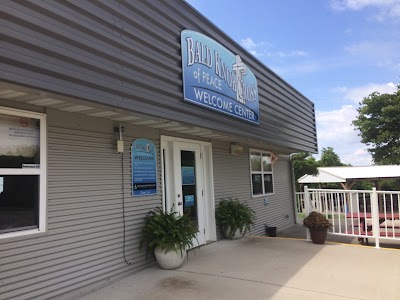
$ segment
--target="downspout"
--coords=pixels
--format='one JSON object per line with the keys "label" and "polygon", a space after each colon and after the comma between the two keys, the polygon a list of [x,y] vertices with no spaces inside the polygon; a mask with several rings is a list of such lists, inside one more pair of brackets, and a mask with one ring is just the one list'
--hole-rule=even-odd
{"label": "downspout", "polygon": [[299,153],[293,153],[289,155],[291,179],[292,191],[292,195],[293,199],[294,207],[295,223],[298,224],[300,223],[298,219],[297,208],[296,190],[294,168],[293,161],[293,155],[297,154]]}

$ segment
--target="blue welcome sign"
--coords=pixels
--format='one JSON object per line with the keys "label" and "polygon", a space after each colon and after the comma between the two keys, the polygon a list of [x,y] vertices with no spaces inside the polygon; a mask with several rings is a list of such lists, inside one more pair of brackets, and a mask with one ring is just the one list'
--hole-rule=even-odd
{"label": "blue welcome sign", "polygon": [[184,100],[190,102],[209,108],[252,123],[259,124],[259,105],[257,81],[253,73],[242,61],[239,55],[234,54],[223,46],[212,39],[200,33],[189,30],[182,30],[181,35],[182,69],[183,75],[183,88]]}
{"label": "blue welcome sign", "polygon": [[149,195],[157,193],[157,180],[156,163],[157,165],[156,149],[153,143],[146,139],[141,138],[136,140],[132,143],[131,151],[132,171],[132,195],[134,196]]}

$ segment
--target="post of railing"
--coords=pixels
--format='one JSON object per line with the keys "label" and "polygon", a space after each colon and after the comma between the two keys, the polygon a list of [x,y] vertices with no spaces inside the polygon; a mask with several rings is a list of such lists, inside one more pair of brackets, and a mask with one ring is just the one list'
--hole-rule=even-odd
{"label": "post of railing", "polygon": [[[310,214],[311,210],[310,201],[310,197],[308,189],[308,186],[305,186],[304,189],[304,194],[305,212],[305,217],[306,217]],[[310,233],[308,227],[306,230],[306,239],[307,241],[311,241]]]}
{"label": "post of railing", "polygon": [[301,222],[301,218],[300,220],[299,214],[303,213],[303,204],[304,198],[303,200],[302,194],[301,192],[297,192],[295,193],[296,213],[296,224],[302,223]]}
{"label": "post of railing", "polygon": [[379,215],[379,211],[378,196],[375,186],[372,190],[371,199],[371,205],[372,221],[372,225],[373,235],[375,239],[375,248],[380,248],[380,230]]}

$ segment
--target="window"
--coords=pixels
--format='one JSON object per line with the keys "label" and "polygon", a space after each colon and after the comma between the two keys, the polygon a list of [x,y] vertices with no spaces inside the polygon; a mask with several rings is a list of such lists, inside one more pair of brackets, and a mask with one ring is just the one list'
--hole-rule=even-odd
{"label": "window", "polygon": [[0,238],[11,237],[41,232],[45,231],[46,223],[46,122],[45,115],[17,110],[4,108],[0,108]]}
{"label": "window", "polygon": [[253,196],[270,194],[274,192],[273,181],[272,157],[272,153],[254,150],[250,150],[250,161],[252,188],[252,192]]}

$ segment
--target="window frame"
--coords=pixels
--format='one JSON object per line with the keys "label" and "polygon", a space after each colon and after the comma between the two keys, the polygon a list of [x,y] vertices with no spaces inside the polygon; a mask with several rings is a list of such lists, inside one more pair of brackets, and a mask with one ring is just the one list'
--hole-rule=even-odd
{"label": "window frame", "polygon": [[40,150],[40,168],[34,169],[0,168],[0,176],[7,175],[35,175],[39,176],[39,210],[38,215],[39,220],[38,224],[38,228],[32,229],[9,231],[11,232],[0,233],[0,239],[16,237],[41,233],[46,232],[47,228],[47,129],[46,114],[15,109],[12,108],[0,107],[0,114],[37,119],[40,121],[40,131],[39,129],[40,140],[39,144]]}
{"label": "window frame", "polygon": [[[274,178],[274,170],[272,162],[271,165],[271,171],[264,171],[263,168],[263,161],[262,159],[263,155],[267,154],[268,156],[272,156],[273,154],[272,152],[264,150],[254,149],[249,149],[249,164],[250,178],[251,188],[252,198],[259,197],[263,197],[267,196],[272,195],[275,193]],[[253,174],[260,174],[262,177],[262,194],[253,194]],[[251,158],[251,156],[255,154],[253,153],[257,153],[260,157],[261,171],[252,171]],[[271,193],[265,193],[264,179],[264,175],[268,175],[267,174],[272,176],[272,186],[273,192]]]}

